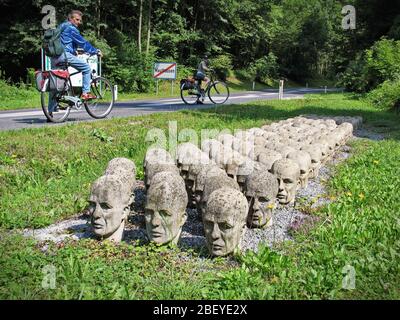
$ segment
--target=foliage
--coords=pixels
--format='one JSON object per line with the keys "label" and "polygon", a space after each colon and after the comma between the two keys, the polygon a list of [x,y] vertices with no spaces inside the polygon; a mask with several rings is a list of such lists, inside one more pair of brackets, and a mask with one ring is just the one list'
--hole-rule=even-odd
{"label": "foliage", "polygon": [[[228,66],[238,70],[247,70],[252,64],[265,64],[273,69],[267,71],[274,74],[278,65],[278,75],[300,82],[313,77],[334,79],[338,73],[343,73],[356,56],[371,46],[384,35],[397,40],[399,2],[393,3],[388,0],[350,0],[346,3],[357,7],[357,30],[343,30],[340,23],[343,16],[341,12],[343,5],[341,1],[309,0],[260,1],[256,0],[140,0],[129,1],[117,0],[108,2],[97,0],[55,0],[51,3],[57,10],[57,23],[62,22],[70,9],[75,8],[84,12],[82,32],[92,43],[104,52],[104,70],[124,91],[147,92],[152,90],[149,68],[154,60],[172,59],[182,65],[195,68],[201,55],[207,52],[221,63],[220,77],[226,74]],[[28,2],[5,0],[3,5],[9,14],[0,23],[0,68],[4,77],[16,82],[26,78],[27,68],[40,68],[41,19],[45,16],[40,12],[46,1],[36,0]],[[272,51],[276,59],[266,59]],[[139,8],[139,3],[143,4],[142,17]],[[390,6],[390,12],[383,11]]]}
{"label": "foliage", "polygon": [[225,81],[228,75],[230,70],[232,69],[232,57],[229,55],[224,54],[226,55],[220,55],[216,57],[214,57],[211,61],[211,68],[214,69],[217,75],[220,79]]}
{"label": "foliage", "polygon": [[256,74],[255,75],[255,79],[261,82],[266,83],[271,79],[277,79],[278,75],[278,69],[279,67],[277,62],[277,58],[271,51],[268,55],[254,62],[255,63],[250,66],[250,73]]}
{"label": "foliage", "polygon": [[376,106],[381,109],[398,109],[399,111],[400,105],[400,81],[386,81],[381,84],[375,89],[371,91],[367,94],[367,98]]}

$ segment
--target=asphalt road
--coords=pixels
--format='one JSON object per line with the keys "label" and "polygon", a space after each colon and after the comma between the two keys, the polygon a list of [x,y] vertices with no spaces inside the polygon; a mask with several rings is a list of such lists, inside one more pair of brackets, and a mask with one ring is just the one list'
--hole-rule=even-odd
{"label": "asphalt road", "polygon": [[[179,97],[173,98],[127,101],[121,102],[117,101],[111,113],[106,119],[143,115],[160,112],[173,112],[178,110],[208,108],[216,106],[206,98],[204,105],[197,105],[191,106],[185,105]],[[80,110],[72,110],[66,122],[59,124],[47,123],[44,115],[41,109],[31,109],[4,111],[0,111],[0,131],[49,126],[62,125],[79,121],[105,121],[103,120],[96,120],[90,117],[84,108]],[[266,90],[264,91],[253,91],[232,93],[226,104],[238,104],[252,101],[274,99],[278,98],[278,90]],[[287,89],[284,93],[284,98],[300,98],[307,93],[317,93],[325,91],[321,89],[303,88],[297,89]]]}

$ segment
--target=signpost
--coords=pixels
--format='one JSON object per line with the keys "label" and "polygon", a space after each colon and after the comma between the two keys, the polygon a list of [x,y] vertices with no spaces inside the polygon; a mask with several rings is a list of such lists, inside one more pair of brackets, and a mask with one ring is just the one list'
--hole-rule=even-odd
{"label": "signpost", "polygon": [[153,74],[153,78],[156,79],[156,93],[158,96],[158,81],[159,79],[166,80],[171,80],[171,92],[173,95],[173,89],[175,79],[176,81],[177,70],[177,66],[176,62],[156,62],[154,63]]}

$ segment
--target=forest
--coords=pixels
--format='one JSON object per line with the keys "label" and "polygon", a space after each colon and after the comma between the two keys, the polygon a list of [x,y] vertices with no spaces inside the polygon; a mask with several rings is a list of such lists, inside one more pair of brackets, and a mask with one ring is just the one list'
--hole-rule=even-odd
{"label": "forest", "polygon": [[[28,81],[34,70],[40,67],[40,50],[43,31],[41,23],[45,15],[41,11],[44,5],[52,5],[56,10],[56,24],[63,22],[71,9],[78,9],[84,13],[81,33],[104,53],[104,72],[125,92],[146,92],[153,88],[152,67],[154,61],[174,61],[178,63],[179,76],[191,74],[204,53],[210,53],[211,64],[222,78],[232,74],[239,78],[256,80],[271,85],[276,79],[285,78],[304,86],[306,82],[319,79],[330,80],[333,84],[358,92],[367,92],[375,89],[389,91],[394,95],[399,94],[400,52],[400,0],[384,0],[263,0],[112,0],[36,0],[24,1],[0,0],[1,6],[7,14],[0,22],[0,70],[2,79],[15,84]],[[343,7],[349,5],[355,7],[355,28],[343,28],[343,21],[346,17]]]}

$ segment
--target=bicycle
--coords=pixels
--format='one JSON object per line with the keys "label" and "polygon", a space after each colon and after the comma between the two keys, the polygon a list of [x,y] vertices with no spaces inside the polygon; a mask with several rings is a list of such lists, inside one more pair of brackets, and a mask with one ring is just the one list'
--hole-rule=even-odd
{"label": "bicycle", "polygon": [[210,80],[207,86],[203,91],[201,88],[201,80],[195,78],[194,77],[195,81],[193,85],[190,81],[185,81],[185,83],[182,83],[180,90],[181,98],[185,104],[193,105],[199,103],[200,99],[205,97],[207,94],[211,102],[215,104],[221,104],[225,103],[228,99],[230,94],[229,92],[229,88],[225,82],[221,81],[215,81],[215,72],[213,71],[210,76]]}
{"label": "bicycle", "polygon": [[[64,81],[63,86],[60,90],[54,91],[49,91],[50,81],[52,79],[47,78],[44,83],[43,88],[41,91],[41,104],[43,112],[48,120],[55,123],[64,122],[68,117],[72,108],[79,110],[84,106],[88,114],[95,119],[101,119],[107,117],[112,110],[115,100],[113,87],[110,81],[103,77],[96,74],[95,70],[92,71],[91,76],[91,84],[90,82],[91,92],[97,97],[94,99],[81,101],[80,97],[81,93],[79,95],[75,94],[71,79],[72,76],[80,73],[80,71],[74,72],[70,74],[67,67],[71,66],[69,62],[62,62],[56,65],[64,69],[64,78],[60,81]],[[48,110],[49,95],[54,94],[57,104],[55,109],[51,114]]]}

